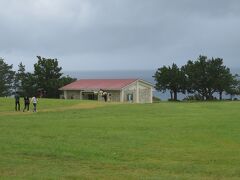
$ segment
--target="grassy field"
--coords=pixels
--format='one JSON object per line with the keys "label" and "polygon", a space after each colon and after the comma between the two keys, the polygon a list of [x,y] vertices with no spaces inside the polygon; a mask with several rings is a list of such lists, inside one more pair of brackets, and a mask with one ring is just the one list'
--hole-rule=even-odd
{"label": "grassy field", "polygon": [[240,179],[240,102],[176,103],[164,102],[156,104],[117,104],[70,100],[55,100],[39,99],[38,113],[26,112],[14,112],[13,99],[0,98],[0,179],[128,179]]}

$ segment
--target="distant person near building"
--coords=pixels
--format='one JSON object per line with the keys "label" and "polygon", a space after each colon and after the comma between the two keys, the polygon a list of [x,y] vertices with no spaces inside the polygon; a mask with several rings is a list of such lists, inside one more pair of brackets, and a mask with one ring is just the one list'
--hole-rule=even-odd
{"label": "distant person near building", "polygon": [[33,104],[34,109],[33,112],[36,112],[37,110],[37,101],[38,101],[36,97],[37,96],[33,96],[31,100],[31,101]]}
{"label": "distant person near building", "polygon": [[20,111],[20,97],[18,93],[16,93],[15,96],[15,111]]}
{"label": "distant person near building", "polygon": [[108,95],[107,92],[103,92],[103,97],[105,102],[107,102]]}
{"label": "distant person near building", "polygon": [[24,106],[23,113],[25,110],[29,111],[29,107],[30,101],[28,96],[25,96],[24,99]]}

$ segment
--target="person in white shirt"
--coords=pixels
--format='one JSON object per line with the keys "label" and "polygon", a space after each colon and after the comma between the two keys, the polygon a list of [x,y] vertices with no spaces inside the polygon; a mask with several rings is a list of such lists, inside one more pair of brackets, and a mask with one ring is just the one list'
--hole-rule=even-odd
{"label": "person in white shirt", "polygon": [[38,101],[36,97],[34,95],[31,100],[31,101],[33,104],[34,109],[33,112],[36,112],[37,108],[37,101]]}

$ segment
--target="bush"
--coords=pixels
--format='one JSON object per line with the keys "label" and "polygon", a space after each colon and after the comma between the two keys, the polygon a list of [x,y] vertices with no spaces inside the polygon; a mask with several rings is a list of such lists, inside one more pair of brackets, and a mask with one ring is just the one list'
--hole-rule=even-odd
{"label": "bush", "polygon": [[156,103],[161,101],[161,99],[159,97],[153,96],[152,101],[153,99],[153,103]]}
{"label": "bush", "polygon": [[198,94],[193,94],[195,95],[191,95],[184,98],[183,101],[201,101],[202,99],[202,97]]}

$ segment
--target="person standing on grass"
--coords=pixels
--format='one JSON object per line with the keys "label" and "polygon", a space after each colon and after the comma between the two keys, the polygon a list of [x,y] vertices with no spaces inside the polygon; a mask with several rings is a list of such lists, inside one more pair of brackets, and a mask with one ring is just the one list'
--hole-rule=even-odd
{"label": "person standing on grass", "polygon": [[15,111],[20,111],[20,97],[18,93],[17,91],[14,98],[15,98]]}
{"label": "person standing on grass", "polygon": [[33,96],[31,100],[31,101],[33,104],[34,109],[33,112],[36,112],[37,110],[37,101],[38,101],[36,97],[37,96]]}
{"label": "person standing on grass", "polygon": [[107,102],[107,98],[108,96],[107,92],[103,92],[103,97],[105,102]]}
{"label": "person standing on grass", "polygon": [[27,111],[29,111],[29,107],[30,101],[28,96],[25,96],[24,99],[24,106],[23,113],[27,108]]}

